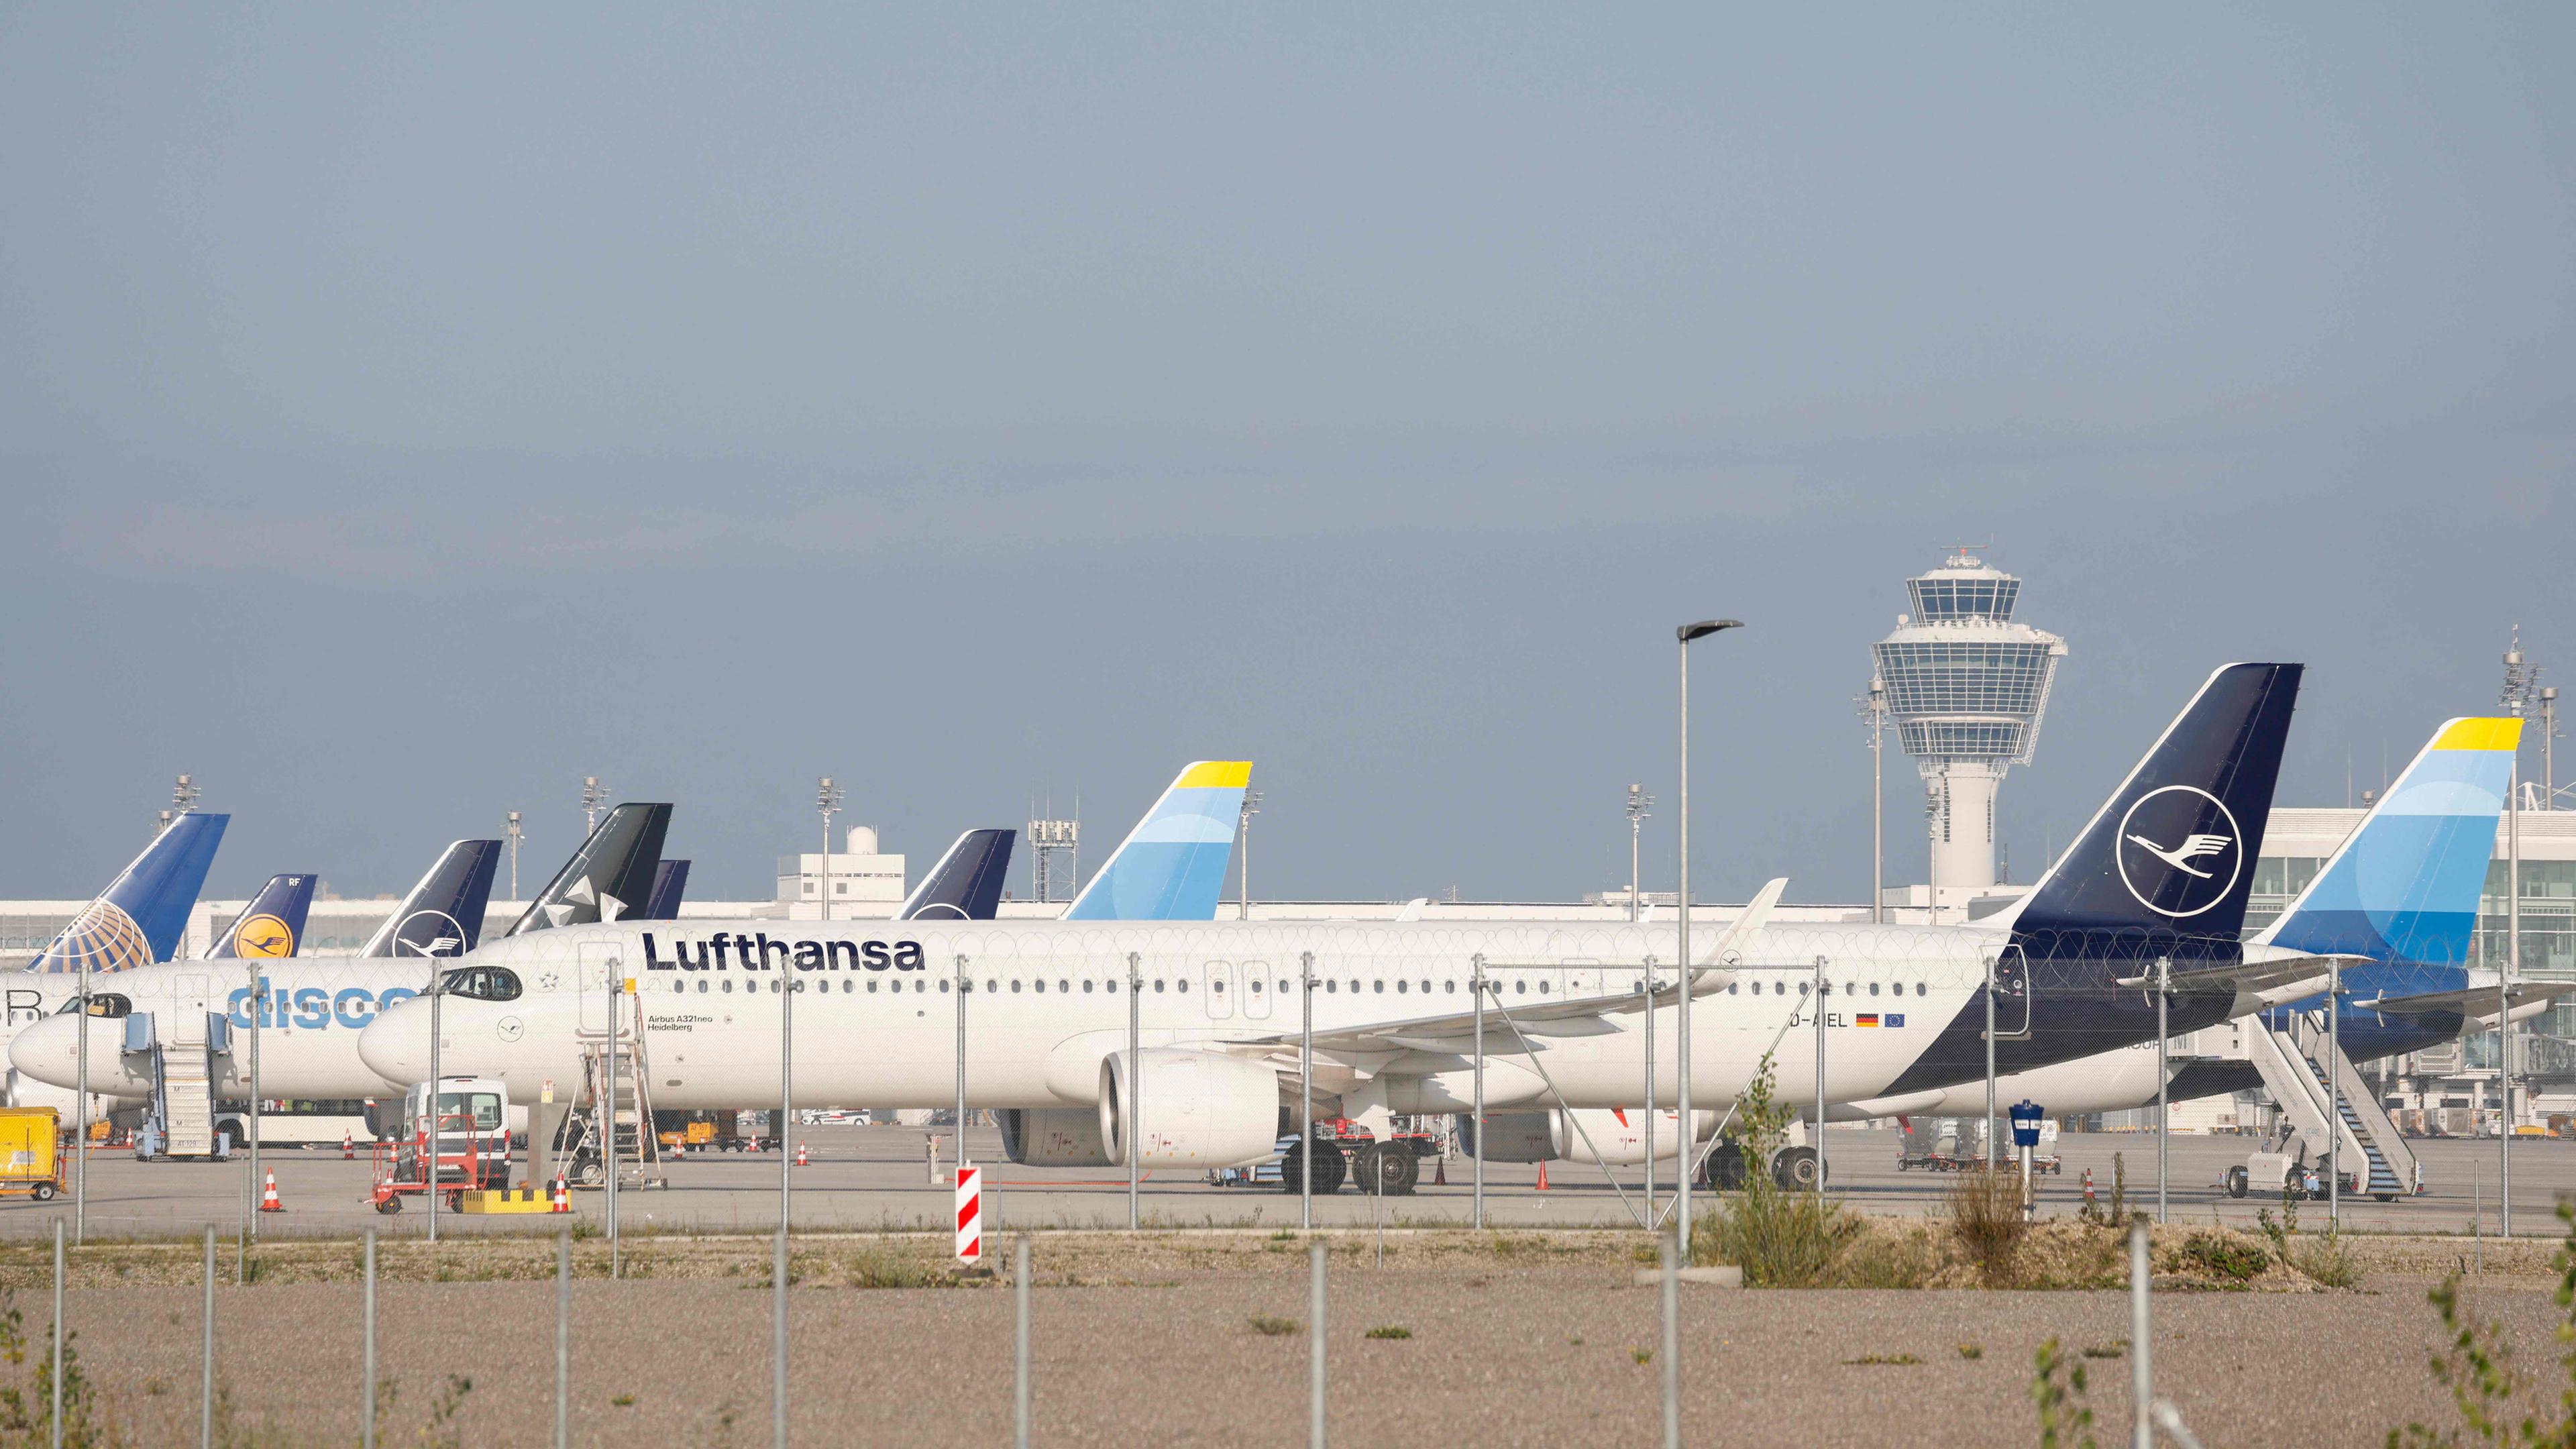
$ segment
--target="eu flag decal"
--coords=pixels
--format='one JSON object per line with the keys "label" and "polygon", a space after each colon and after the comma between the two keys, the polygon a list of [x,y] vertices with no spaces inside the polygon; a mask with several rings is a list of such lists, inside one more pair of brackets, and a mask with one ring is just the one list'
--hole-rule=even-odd
{"label": "eu flag decal", "polygon": [[1892,1028],[1901,1028],[1905,1025],[1903,1014],[1888,1014],[1885,1019],[1885,1026]]}

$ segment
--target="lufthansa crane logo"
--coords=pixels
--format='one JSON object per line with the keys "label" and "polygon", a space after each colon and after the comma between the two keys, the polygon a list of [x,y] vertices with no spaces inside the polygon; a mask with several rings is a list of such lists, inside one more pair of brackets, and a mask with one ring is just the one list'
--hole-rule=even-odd
{"label": "lufthansa crane logo", "polygon": [[2119,824],[2115,855],[2121,879],[2134,898],[2149,909],[2174,920],[2197,916],[2229,897],[2242,868],[2241,830],[2225,804],[2207,791],[2178,784],[2151,791],[2134,802]]}
{"label": "lufthansa crane logo", "polygon": [[247,918],[236,930],[233,943],[236,955],[247,958],[281,958],[293,956],[295,948],[294,934],[281,919],[274,915],[264,913]]}

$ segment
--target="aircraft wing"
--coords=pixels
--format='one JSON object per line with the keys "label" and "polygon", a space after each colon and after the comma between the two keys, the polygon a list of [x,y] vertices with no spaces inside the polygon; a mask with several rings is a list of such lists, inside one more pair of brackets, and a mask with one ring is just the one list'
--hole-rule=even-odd
{"label": "aircraft wing", "polygon": [[[2473,1017],[2492,1017],[2497,1007],[2498,989],[2493,985],[2357,1001],[2355,1007],[2401,1016],[2454,1012]],[[2505,994],[2511,1010],[2576,994],[2576,982],[2552,981],[2526,981],[2507,988]]]}

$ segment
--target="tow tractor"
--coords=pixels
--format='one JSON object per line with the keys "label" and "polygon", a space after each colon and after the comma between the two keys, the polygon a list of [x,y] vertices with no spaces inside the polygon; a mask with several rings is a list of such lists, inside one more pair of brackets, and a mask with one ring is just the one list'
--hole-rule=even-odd
{"label": "tow tractor", "polygon": [[450,1210],[461,1210],[465,1193],[508,1186],[510,1138],[506,1086],[494,1079],[455,1077],[442,1080],[436,1097],[434,1126],[428,1086],[413,1086],[403,1104],[400,1131],[373,1144],[372,1204],[383,1215],[400,1212],[404,1197],[438,1191]]}

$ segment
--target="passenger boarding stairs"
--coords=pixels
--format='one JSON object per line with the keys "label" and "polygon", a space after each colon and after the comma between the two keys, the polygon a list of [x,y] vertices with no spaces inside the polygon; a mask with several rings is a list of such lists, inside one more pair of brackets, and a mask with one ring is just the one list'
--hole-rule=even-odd
{"label": "passenger boarding stairs", "polygon": [[2347,1057],[2335,1049],[2318,1013],[2301,1013],[2287,1031],[2266,1030],[2249,1018],[2242,1033],[2250,1057],[2301,1143],[2296,1152],[2313,1168],[2327,1165],[2329,1120],[2341,1138],[2341,1159],[2347,1174],[2359,1175],[2359,1191],[2383,1198],[2409,1194],[2418,1164],[2370,1087]]}
{"label": "passenger boarding stairs", "polygon": [[145,1127],[155,1156],[211,1158],[219,1155],[213,1107],[214,1058],[228,1053],[230,1044],[229,1022],[217,1014],[194,1011],[174,1012],[167,1041],[158,1033],[153,1013],[134,1013],[125,1017],[123,1052],[148,1057],[153,1090]]}
{"label": "passenger boarding stairs", "polygon": [[583,1083],[575,1110],[568,1116],[563,1140],[556,1150],[570,1165],[570,1178],[581,1186],[603,1186],[605,1179],[599,1144],[608,1140],[613,1130],[620,1186],[657,1187],[664,1184],[660,1143],[652,1125],[647,1062],[642,1049],[641,1002],[635,1002],[634,1019],[619,1022],[613,1090],[610,1080],[610,1045],[605,1036],[582,1043]]}

